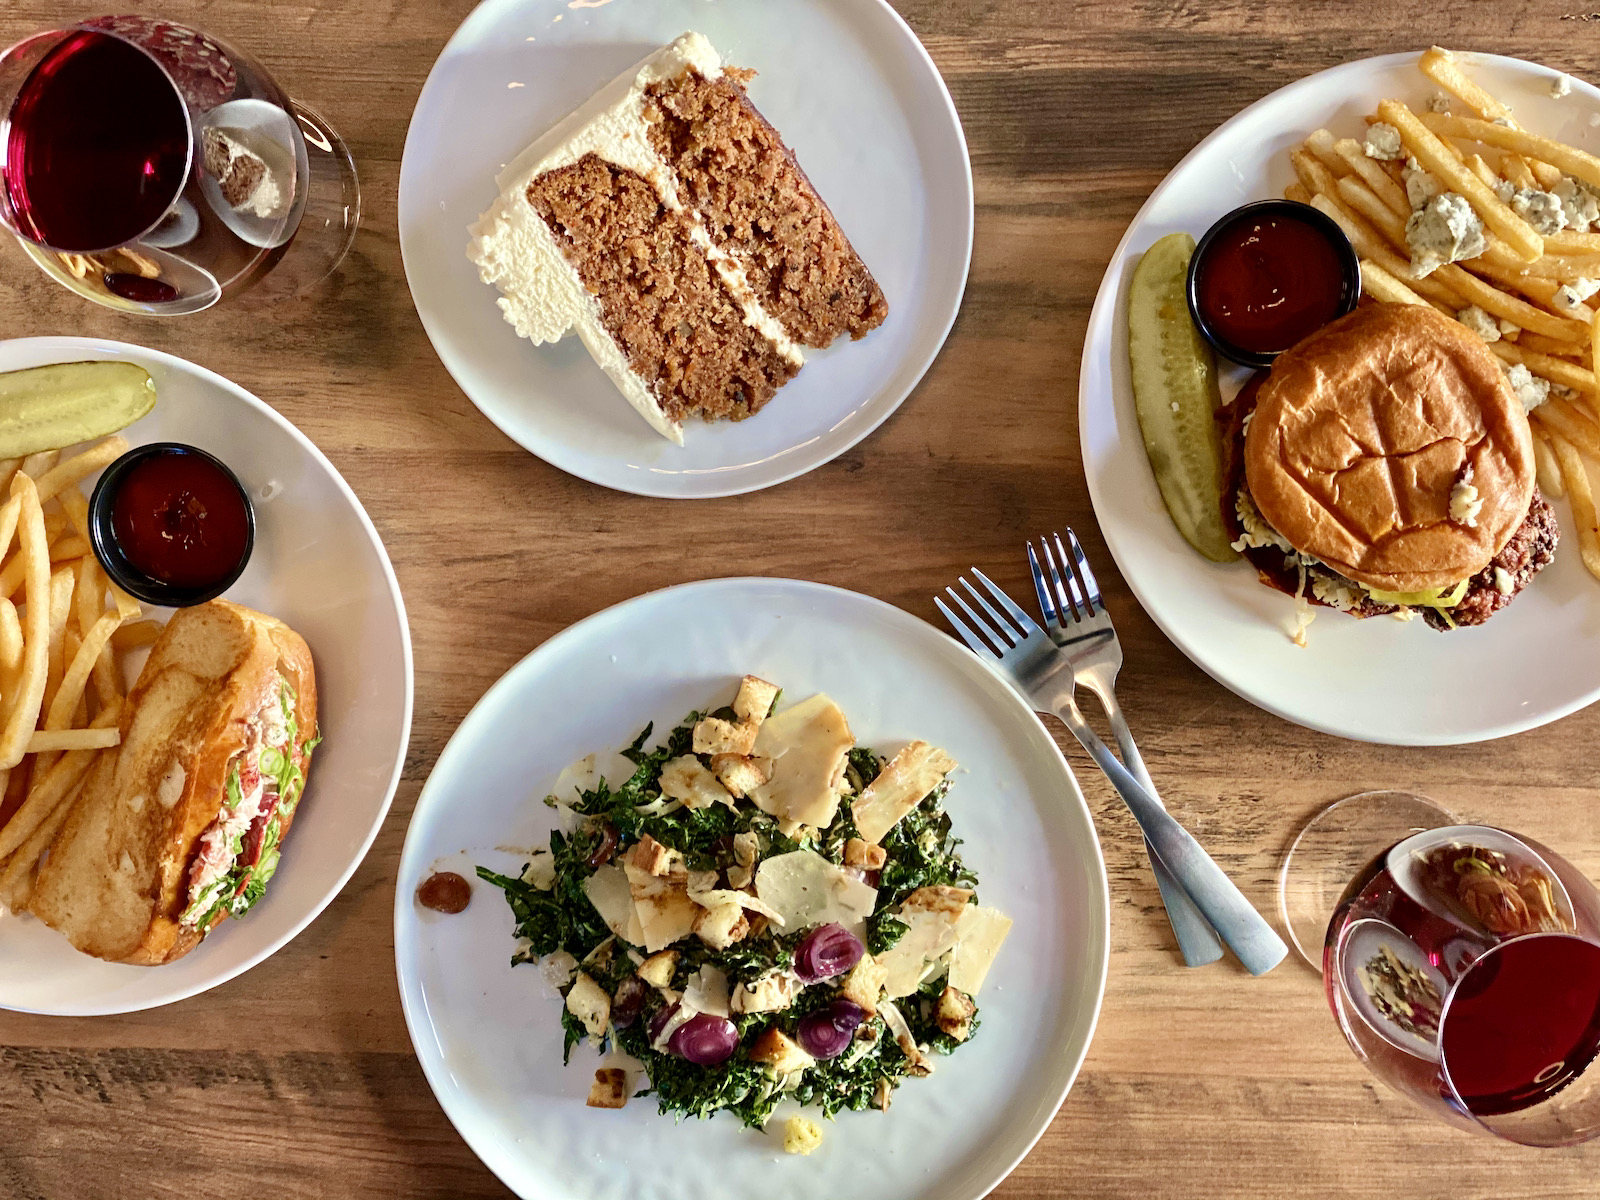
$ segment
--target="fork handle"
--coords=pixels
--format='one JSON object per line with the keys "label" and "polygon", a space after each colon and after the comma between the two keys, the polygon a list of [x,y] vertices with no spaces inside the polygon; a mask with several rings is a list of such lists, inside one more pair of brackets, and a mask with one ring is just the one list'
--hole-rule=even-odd
{"label": "fork handle", "polygon": [[[1224,949],[1217,935],[1146,838],[1147,851],[1163,903],[1185,964],[1190,967],[1204,966],[1221,958]],[[1123,762],[1129,771],[1154,799],[1159,797],[1119,705],[1113,697],[1101,696],[1101,702],[1107,713]]]}
{"label": "fork handle", "polygon": [[1122,765],[1070,700],[1055,710],[1106,775],[1140,825],[1149,846],[1252,976],[1264,974],[1278,964],[1288,952],[1285,944],[1187,830],[1182,827],[1144,786]]}

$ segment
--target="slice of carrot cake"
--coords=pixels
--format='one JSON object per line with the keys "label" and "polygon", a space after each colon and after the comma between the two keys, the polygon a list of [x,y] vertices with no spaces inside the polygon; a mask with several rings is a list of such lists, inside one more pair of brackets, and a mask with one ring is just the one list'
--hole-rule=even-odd
{"label": "slice of carrot cake", "polygon": [[621,76],[526,150],[497,179],[502,194],[473,227],[468,256],[502,295],[498,305],[518,333],[542,345],[575,330],[597,363],[654,429],[681,445],[685,418],[742,420],[760,410],[803,366],[802,347],[825,347],[844,333],[857,340],[882,323],[889,311],[882,291],[781,138],[750,102],[744,88],[755,72],[724,66],[705,36],[688,32]]}

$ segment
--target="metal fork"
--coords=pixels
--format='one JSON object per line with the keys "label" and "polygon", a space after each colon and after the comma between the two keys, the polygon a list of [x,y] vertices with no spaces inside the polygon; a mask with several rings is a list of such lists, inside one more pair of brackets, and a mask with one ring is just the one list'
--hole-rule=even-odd
{"label": "metal fork", "polygon": [[1051,713],[1066,724],[1104,772],[1138,822],[1147,842],[1214,928],[1253,976],[1267,972],[1287,954],[1285,944],[1203,849],[1121,763],[1087,723],[1074,702],[1075,674],[1072,661],[1017,604],[975,567],[973,572],[1005,615],[963,577],[958,580],[988,617],[988,621],[951,587],[945,591],[967,616],[965,621],[938,597],[934,602],[971,649],[1000,670],[1037,711]]}
{"label": "metal fork", "polygon": [[[1123,660],[1120,644],[1085,555],[1072,529],[1066,531],[1072,550],[1070,559],[1058,533],[1054,535],[1055,551],[1043,536],[1039,540],[1040,555],[1030,542],[1027,554],[1047,633],[1053,642],[1067,653],[1075,670],[1076,684],[1097,696],[1108,717],[1123,763],[1154,799],[1160,800],[1115,695],[1114,684]],[[1209,964],[1223,956],[1222,944],[1205,919],[1147,842],[1152,869],[1184,961],[1190,968]],[[1048,582],[1040,558],[1048,565]]]}

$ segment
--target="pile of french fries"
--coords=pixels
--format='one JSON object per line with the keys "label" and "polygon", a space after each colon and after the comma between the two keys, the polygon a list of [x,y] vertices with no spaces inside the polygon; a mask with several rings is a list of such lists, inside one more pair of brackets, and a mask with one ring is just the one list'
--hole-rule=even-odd
{"label": "pile of french fries", "polygon": [[154,641],[160,624],[142,619],[140,605],[110,581],[91,551],[84,480],[126,452],[128,442],[114,435],[62,461],[54,451],[0,462],[0,492],[10,497],[0,506],[0,904],[13,910],[24,904],[32,885],[33,870],[63,824],[95,758],[120,742],[118,725],[124,696],[124,673],[118,656]]}
{"label": "pile of french fries", "polygon": [[1565,175],[1600,189],[1600,158],[1515,126],[1508,107],[1473,81],[1450,53],[1435,46],[1420,57],[1418,68],[1470,116],[1432,112],[1416,113],[1400,101],[1385,99],[1366,120],[1386,123],[1398,130],[1405,150],[1447,190],[1463,196],[1483,222],[1488,248],[1477,258],[1441,266],[1423,278],[1414,277],[1404,230],[1412,212],[1398,163],[1368,158],[1361,142],[1318,129],[1290,153],[1297,180],[1284,191],[1286,198],[1315,206],[1343,228],[1361,260],[1363,292],[1378,302],[1431,305],[1453,319],[1472,305],[1502,321],[1503,336],[1489,346],[1508,366],[1519,364],[1555,386],[1550,398],[1531,413],[1541,490],[1551,497],[1570,497],[1582,559],[1590,573],[1600,580],[1600,531],[1587,461],[1600,462],[1600,314],[1591,304],[1558,305],[1555,296],[1564,283],[1600,277],[1600,232],[1541,234],[1498,197],[1496,185],[1507,181],[1519,188],[1553,189]]}

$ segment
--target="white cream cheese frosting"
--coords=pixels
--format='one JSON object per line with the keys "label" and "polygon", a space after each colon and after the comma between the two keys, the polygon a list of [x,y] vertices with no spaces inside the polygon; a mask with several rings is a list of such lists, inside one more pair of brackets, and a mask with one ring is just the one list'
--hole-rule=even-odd
{"label": "white cream cheese frosting", "polygon": [[[480,278],[501,290],[498,304],[508,323],[537,345],[556,341],[575,331],[593,358],[651,427],[676,444],[683,444],[682,425],[665,414],[649,382],[631,368],[624,350],[605,327],[598,298],[588,291],[576,269],[567,261],[553,232],[528,201],[525,190],[535,177],[573,163],[590,154],[648,179],[670,211],[685,212],[672,170],[651,145],[644,115],[645,90],[656,81],[674,78],[691,68],[713,81],[723,73],[720,58],[705,36],[689,31],[621,75],[529,147],[498,176],[499,197],[469,230],[468,258],[479,268]],[[763,309],[736,259],[714,246],[699,214],[691,211],[693,241],[706,255],[742,310],[746,323],[767,338],[785,358],[799,367],[804,357],[778,321]]]}

